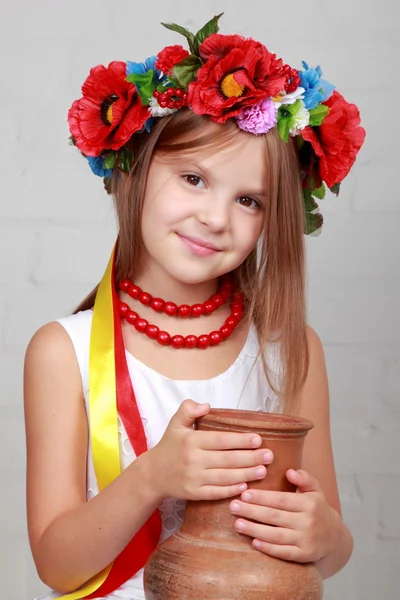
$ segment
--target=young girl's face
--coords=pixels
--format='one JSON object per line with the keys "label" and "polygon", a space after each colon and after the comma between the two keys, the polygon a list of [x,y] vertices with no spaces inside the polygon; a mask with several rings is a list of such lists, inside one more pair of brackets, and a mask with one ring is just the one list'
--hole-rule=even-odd
{"label": "young girl's face", "polygon": [[223,149],[204,148],[187,154],[156,155],[149,170],[142,217],[142,232],[146,253],[143,267],[161,275],[160,269],[174,279],[183,283],[199,283],[213,279],[238,267],[256,245],[262,229],[266,204],[266,152],[264,140],[260,137],[243,133]]}

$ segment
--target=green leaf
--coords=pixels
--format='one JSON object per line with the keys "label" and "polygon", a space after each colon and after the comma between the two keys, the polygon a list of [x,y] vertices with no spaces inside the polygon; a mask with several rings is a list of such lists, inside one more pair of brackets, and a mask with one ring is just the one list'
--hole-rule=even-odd
{"label": "green leaf", "polygon": [[202,65],[202,63],[200,59],[192,54],[183,59],[179,64],[174,67],[173,74],[173,78],[180,88],[187,90],[189,83],[195,80],[197,72]]}
{"label": "green leaf", "polygon": [[326,116],[328,115],[329,111],[329,107],[326,106],[322,104],[319,104],[314,108],[309,111],[310,113],[310,117],[309,126],[313,127],[322,125],[323,122]]}
{"label": "green leaf", "polygon": [[122,147],[117,153],[117,165],[120,170],[126,173],[129,173],[132,164],[133,158],[133,153],[125,147]]}
{"label": "green leaf", "polygon": [[168,29],[178,33],[182,35],[187,39],[189,46],[190,51],[194,54],[195,52],[195,38],[194,34],[189,31],[185,28],[173,23],[164,23],[162,22],[161,24]]}
{"label": "green leaf", "polygon": [[154,75],[154,70],[150,70],[143,74],[141,73],[131,73],[126,79],[129,83],[133,83],[136,87],[139,95],[144,106],[148,106],[152,97],[153,93],[157,87],[158,83]]}
{"label": "green leaf", "polygon": [[320,234],[323,223],[323,216],[319,213],[311,214],[313,213],[306,213],[305,228],[304,233],[307,235],[311,235],[316,236]]}
{"label": "green leaf", "polygon": [[340,191],[341,183],[338,183],[336,184],[330,188],[330,191],[336,195],[337,196],[339,195]]}
{"label": "green leaf", "polygon": [[317,198],[321,200],[325,198],[326,193],[326,189],[323,183],[319,188],[312,190],[312,195],[316,198]]}
{"label": "green leaf", "polygon": [[104,158],[103,163],[103,168],[108,169],[113,169],[115,166],[116,162],[116,158],[115,153],[110,153]]}
{"label": "green leaf", "polygon": [[311,192],[307,189],[303,189],[303,193],[304,207],[306,213],[313,214],[319,211],[319,207],[315,200],[314,199]]}
{"label": "green leaf", "polygon": [[280,107],[278,111],[278,123],[277,121],[278,132],[282,140],[287,143],[288,142],[292,121],[292,117],[291,113],[287,109],[287,107]]}
{"label": "green leaf", "polygon": [[198,55],[200,45],[203,43],[206,38],[215,33],[218,33],[219,29],[218,22],[223,13],[219,13],[221,14],[215,16],[200,29],[195,35],[194,40],[194,54]]}

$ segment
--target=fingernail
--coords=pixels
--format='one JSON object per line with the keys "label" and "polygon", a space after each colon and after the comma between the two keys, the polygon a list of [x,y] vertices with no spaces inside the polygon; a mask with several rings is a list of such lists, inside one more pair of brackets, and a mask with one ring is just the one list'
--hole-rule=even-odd
{"label": "fingernail", "polygon": [[245,526],[243,522],[242,521],[238,521],[235,525],[237,530],[244,530]]}
{"label": "fingernail", "polygon": [[265,467],[260,467],[256,469],[256,473],[257,477],[264,477],[266,473],[266,471]]}
{"label": "fingernail", "polygon": [[231,504],[231,511],[236,513],[239,512],[240,508],[240,505],[236,502],[235,502]]}
{"label": "fingernail", "polygon": [[262,442],[261,438],[259,437],[254,437],[252,440],[253,445],[256,446],[260,446]]}
{"label": "fingernail", "polygon": [[247,492],[242,495],[242,499],[243,501],[247,501],[247,502],[251,500],[251,494]]}
{"label": "fingernail", "polygon": [[240,492],[244,492],[247,488],[247,484],[241,484],[239,487]]}
{"label": "fingernail", "polygon": [[262,547],[262,543],[258,540],[254,540],[253,542],[253,546],[257,549],[261,549]]}
{"label": "fingernail", "polygon": [[264,462],[268,463],[272,461],[274,457],[272,452],[269,450],[267,450],[264,454]]}

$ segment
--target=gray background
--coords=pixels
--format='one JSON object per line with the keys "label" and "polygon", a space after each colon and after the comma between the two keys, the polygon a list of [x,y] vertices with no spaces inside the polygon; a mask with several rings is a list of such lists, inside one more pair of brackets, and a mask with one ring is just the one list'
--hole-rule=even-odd
{"label": "gray background", "polygon": [[27,342],[39,326],[70,311],[101,277],[115,237],[115,223],[110,201],[78,152],[68,145],[67,112],[91,66],[116,59],[140,61],[169,44],[181,43],[179,36],[160,27],[159,21],[173,21],[197,30],[215,13],[226,11],[221,23],[221,33],[238,32],[262,41],[291,65],[300,67],[302,58],[312,65],[321,64],[327,79],[349,100],[359,105],[368,137],[355,168],[345,182],[339,200],[332,195],[321,203],[326,222],[322,237],[308,240],[309,320],[324,342],[331,389],[333,441],[344,515],[355,536],[355,551],[349,566],[326,584],[325,600],[394,600],[399,598],[400,540],[399,440],[400,342],[398,267],[400,243],[400,217],[397,187],[399,130],[399,75],[393,58],[399,56],[398,25],[394,2],[354,0],[253,1],[160,1],[146,2],[93,0],[60,2],[40,0],[0,1],[0,164],[1,190],[0,253],[0,481],[0,596],[6,600],[29,600],[43,589],[37,578],[28,547],[26,531],[24,477],[25,456],[22,399],[22,361]]}

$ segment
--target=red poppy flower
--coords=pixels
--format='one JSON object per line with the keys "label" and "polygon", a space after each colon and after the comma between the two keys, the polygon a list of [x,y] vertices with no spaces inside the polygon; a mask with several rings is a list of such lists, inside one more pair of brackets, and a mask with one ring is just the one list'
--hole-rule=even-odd
{"label": "red poppy flower", "polygon": [[364,141],[365,131],[360,125],[360,118],[359,111],[356,105],[348,103],[341,94],[336,91],[324,104],[329,107],[330,111],[320,127],[306,127],[301,133],[304,140],[310,142],[318,159],[318,173],[329,188],[341,182],[348,174]]}
{"label": "red poppy flower", "polygon": [[113,61],[107,68],[101,65],[92,68],[88,77],[82,87],[83,97],[73,103],[68,113],[68,119],[71,133],[74,137],[76,145],[81,152],[88,156],[99,156],[102,151],[106,149],[119,150],[129,139],[133,133],[141,129],[149,117],[148,108],[143,106],[137,92],[135,85],[126,81],[126,63],[119,61]]}
{"label": "red poppy flower", "polygon": [[166,74],[170,74],[174,66],[181,62],[185,57],[189,55],[188,51],[180,45],[166,46],[158,55],[156,60],[155,67],[161,71]]}
{"label": "red poppy flower", "polygon": [[286,78],[282,71],[283,65],[281,60],[267,50],[265,46],[251,39],[246,39],[238,35],[231,35],[211,34],[201,45],[199,51],[201,57],[205,63],[197,72],[196,81],[189,84],[189,103],[194,112],[198,114],[208,114],[215,122],[224,122],[229,118],[238,115],[243,108],[256,104],[264,97],[275,96],[285,88]]}

